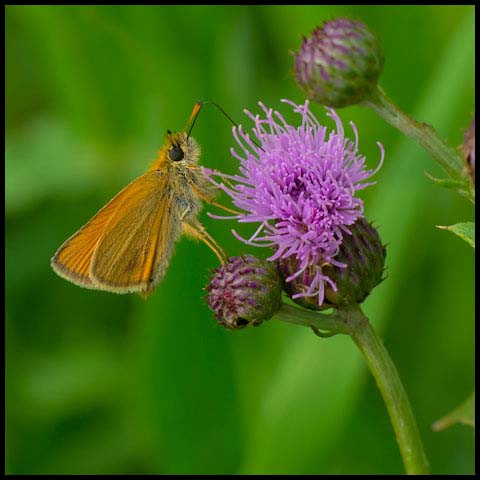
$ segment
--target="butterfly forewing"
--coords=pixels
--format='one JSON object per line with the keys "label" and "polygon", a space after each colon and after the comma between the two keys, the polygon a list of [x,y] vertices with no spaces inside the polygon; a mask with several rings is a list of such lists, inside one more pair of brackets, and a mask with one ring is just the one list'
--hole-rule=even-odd
{"label": "butterfly forewing", "polygon": [[[151,171],[132,182],[93,217],[91,221],[72,237],[59,249],[52,262],[56,271],[75,283],[86,287],[120,293],[137,292],[151,292],[165,272],[174,242],[181,233],[173,216],[177,214],[172,205],[173,196],[168,184],[168,175],[159,171]],[[88,254],[83,253],[88,243]]]}
{"label": "butterfly forewing", "polygon": [[[165,271],[171,254],[174,241],[180,236],[179,221],[175,222],[173,217],[176,213],[173,208],[172,200],[173,196],[166,180],[159,178],[157,172],[148,173],[151,190],[141,203],[129,208],[128,212],[122,215],[117,214],[99,243],[92,260],[90,276],[94,282],[112,291],[124,292],[145,291],[152,289],[158,282]],[[145,180],[143,188],[148,188]]]}
{"label": "butterfly forewing", "polygon": [[92,257],[99,240],[107,227],[113,215],[122,203],[128,191],[129,185],[118,194],[106,205],[85,225],[78,231],[64,242],[52,259],[51,263],[54,270],[61,276],[79,285],[89,288],[95,288],[92,284],[89,274],[90,266]]}

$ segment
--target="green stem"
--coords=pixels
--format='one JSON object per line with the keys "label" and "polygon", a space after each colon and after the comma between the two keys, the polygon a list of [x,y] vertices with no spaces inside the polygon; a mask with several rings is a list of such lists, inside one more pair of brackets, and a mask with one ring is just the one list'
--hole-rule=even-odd
{"label": "green stem", "polygon": [[404,465],[407,474],[429,474],[428,461],[425,454],[417,425],[406,394],[397,371],[387,351],[359,306],[336,311],[332,314],[328,315],[316,313],[311,311],[290,306],[284,304],[273,318],[278,320],[328,331],[333,334],[342,333],[350,335],[362,353],[371,372],[375,379],[386,405],[397,440]]}
{"label": "green stem", "polygon": [[344,312],[345,320],[349,326],[349,332],[352,338],[362,353],[382,395],[387,408],[400,450],[404,465],[407,474],[429,474],[429,467],[417,425],[407,396],[397,371],[386,349],[360,308],[358,306]]}
{"label": "green stem", "polygon": [[381,87],[377,85],[377,89],[369,99],[362,102],[363,105],[369,107],[390,124],[424,148],[441,166],[451,178],[460,183],[462,187],[457,190],[472,201],[474,196],[474,187],[471,182],[465,167],[465,163],[460,155],[451,147],[444,142],[430,125],[415,120],[405,113],[392,101]]}
{"label": "green stem", "polygon": [[347,333],[346,329],[337,313],[329,314],[320,314],[306,309],[290,306],[292,305],[283,304],[282,305],[273,318],[279,320],[286,322],[309,327],[318,330],[327,331],[333,334],[342,333]]}

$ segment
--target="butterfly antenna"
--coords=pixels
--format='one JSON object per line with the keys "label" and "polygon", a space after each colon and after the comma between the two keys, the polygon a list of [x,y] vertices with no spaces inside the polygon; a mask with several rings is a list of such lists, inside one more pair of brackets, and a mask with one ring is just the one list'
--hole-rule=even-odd
{"label": "butterfly antenna", "polygon": [[[190,119],[186,126],[191,122],[190,128],[188,132],[187,138],[189,137],[194,125],[199,112],[202,106],[209,104],[213,105],[231,122],[233,126],[238,127],[238,125],[224,109],[220,105],[213,101],[207,100],[209,101],[200,101],[196,103]],[[254,144],[262,150],[263,150],[261,146],[256,142],[252,138],[251,140]]]}
{"label": "butterfly antenna", "polygon": [[203,104],[211,104],[213,105],[220,110],[227,119],[236,127],[238,127],[238,125],[226,112],[220,105],[213,101],[204,101]]}

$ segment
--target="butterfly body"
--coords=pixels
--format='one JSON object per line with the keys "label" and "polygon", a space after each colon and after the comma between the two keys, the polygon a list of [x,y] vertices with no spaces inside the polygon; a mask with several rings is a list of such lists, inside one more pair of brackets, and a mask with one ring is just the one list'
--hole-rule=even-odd
{"label": "butterfly body", "polygon": [[52,259],[51,264],[54,271],[62,277],[82,287],[119,293],[137,292],[145,296],[152,292],[167,270],[175,243],[184,232],[207,243],[222,261],[224,255],[221,249],[198,221],[197,217],[202,207],[202,200],[211,201],[216,191],[205,178],[198,165],[200,150],[198,143],[183,132],[167,133],[167,141],[148,171],[125,187],[86,224],[60,247]]}

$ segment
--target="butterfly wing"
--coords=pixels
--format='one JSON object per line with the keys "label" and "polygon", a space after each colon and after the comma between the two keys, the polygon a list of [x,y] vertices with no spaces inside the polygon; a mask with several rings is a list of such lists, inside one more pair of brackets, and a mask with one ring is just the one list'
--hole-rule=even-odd
{"label": "butterfly wing", "polygon": [[159,178],[159,172],[150,172],[144,175],[145,180],[142,185],[144,196],[143,200],[136,205],[129,208],[127,212],[115,215],[106,232],[102,237],[94,254],[90,270],[90,277],[98,288],[120,293],[137,292],[145,292],[150,293],[166,271],[173,248],[175,242],[181,234],[179,217],[173,201],[174,196],[168,180],[168,173]]}
{"label": "butterfly wing", "polygon": [[128,193],[128,189],[129,185],[115,196],[111,201],[96,213],[92,219],[79,230],[64,242],[55,254],[51,261],[51,265],[54,271],[60,276],[80,286],[88,288],[95,288],[92,283],[89,274],[90,266],[92,257],[99,240],[107,227],[113,215],[125,199]]}
{"label": "butterfly wing", "polygon": [[178,216],[173,204],[173,196],[170,188],[167,174],[157,171],[151,171],[132,182],[102,209],[78,232],[64,243],[51,262],[56,272],[65,278],[81,286],[119,293],[140,292],[150,293],[166,271],[174,242],[181,234]]}

